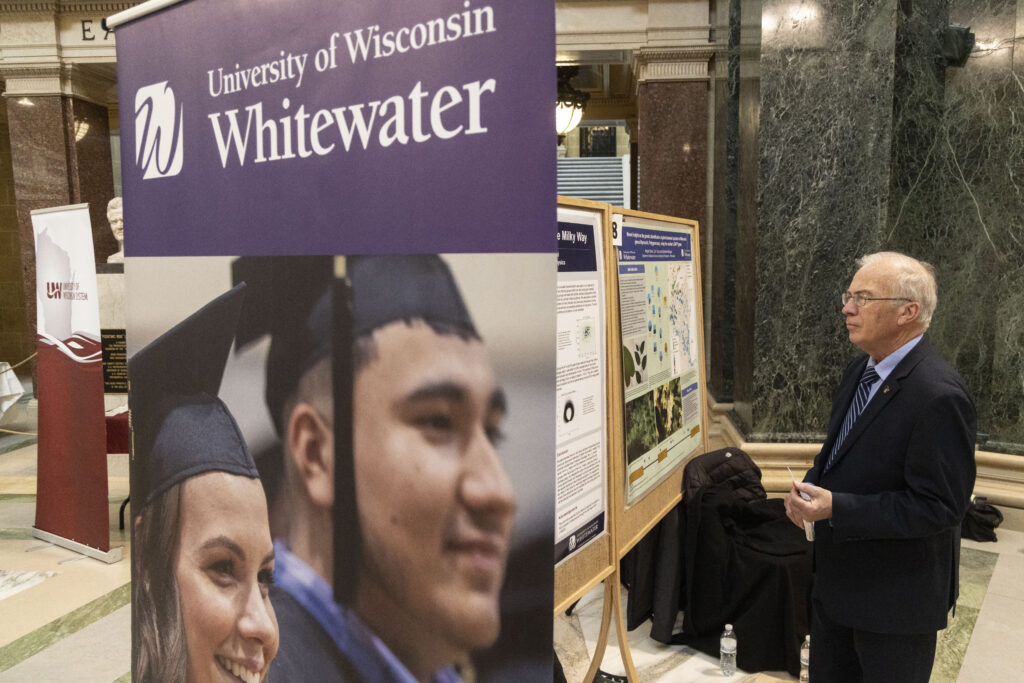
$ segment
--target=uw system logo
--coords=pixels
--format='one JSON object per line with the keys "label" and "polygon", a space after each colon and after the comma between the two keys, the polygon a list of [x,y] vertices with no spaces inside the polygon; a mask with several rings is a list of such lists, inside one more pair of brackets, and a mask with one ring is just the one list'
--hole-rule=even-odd
{"label": "uw system logo", "polygon": [[143,170],[143,179],[170,177],[180,173],[183,161],[183,105],[176,106],[174,93],[169,84],[165,81],[140,88],[137,92],[135,100],[135,123],[136,165]]}

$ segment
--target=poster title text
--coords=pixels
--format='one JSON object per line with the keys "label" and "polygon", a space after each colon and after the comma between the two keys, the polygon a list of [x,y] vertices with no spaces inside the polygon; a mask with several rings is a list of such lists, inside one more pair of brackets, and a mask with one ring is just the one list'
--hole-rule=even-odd
{"label": "poster title text", "polygon": [[[294,107],[290,97],[283,97],[275,111],[261,101],[208,115],[223,168],[233,161],[239,165],[329,155],[341,146],[346,152],[358,147],[403,145],[487,133],[485,112],[499,85],[496,78],[488,78],[427,89],[419,79],[407,92],[380,99],[307,110],[305,103]],[[322,48],[300,53],[281,50],[277,58],[246,67],[236,62],[233,69],[221,67],[207,71],[207,92],[211,99],[288,82],[297,89],[308,83],[311,72],[327,73],[338,68],[345,58],[354,65],[496,33],[495,10],[490,6],[472,7],[469,0],[463,1],[462,11],[406,26],[383,28],[376,24],[344,32],[333,31]]]}

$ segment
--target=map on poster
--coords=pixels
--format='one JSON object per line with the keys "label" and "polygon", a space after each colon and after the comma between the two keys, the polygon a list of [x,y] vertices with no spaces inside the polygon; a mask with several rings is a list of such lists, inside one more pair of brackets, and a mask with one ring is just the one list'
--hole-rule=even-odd
{"label": "map on poster", "polygon": [[699,380],[699,333],[696,271],[694,263],[692,227],[676,228],[664,224],[654,227],[644,221],[631,224],[628,218],[621,227],[621,244],[618,248],[619,295],[625,410],[625,449],[627,464],[627,504],[634,502],[701,445],[701,394]]}
{"label": "map on poster", "polygon": [[555,560],[556,564],[588,544],[605,530],[606,446],[604,427],[605,355],[604,318],[605,300],[601,260],[601,214],[559,207],[557,232],[559,249],[557,297],[556,388],[556,497]]}

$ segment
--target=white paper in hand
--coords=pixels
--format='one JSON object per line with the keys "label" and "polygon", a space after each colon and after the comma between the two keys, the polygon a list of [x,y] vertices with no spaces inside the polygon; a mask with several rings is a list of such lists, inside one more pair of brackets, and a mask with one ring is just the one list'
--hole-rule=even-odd
{"label": "white paper in hand", "polygon": [[[806,537],[808,541],[814,541],[815,537],[814,523],[806,520],[803,523]],[[802,491],[798,491],[799,495],[805,500],[810,501],[811,499],[809,495]],[[791,469],[787,467],[793,483],[795,488],[796,481]]]}

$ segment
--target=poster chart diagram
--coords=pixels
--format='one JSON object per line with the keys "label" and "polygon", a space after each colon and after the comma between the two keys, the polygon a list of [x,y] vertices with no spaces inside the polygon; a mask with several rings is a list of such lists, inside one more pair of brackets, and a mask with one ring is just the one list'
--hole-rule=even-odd
{"label": "poster chart diagram", "polygon": [[625,411],[625,453],[627,472],[627,504],[636,501],[665,475],[701,447],[702,394],[699,375],[699,346],[698,291],[693,246],[693,228],[636,218],[627,217],[619,225],[616,237]]}
{"label": "poster chart diagram", "polygon": [[561,206],[558,215],[558,256],[556,374],[556,498],[555,563],[560,562],[602,534],[606,528],[606,474],[607,452],[605,430],[605,298],[603,274],[601,214]]}

